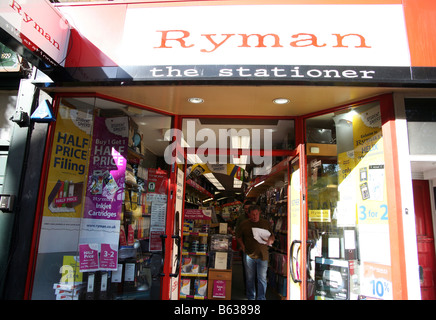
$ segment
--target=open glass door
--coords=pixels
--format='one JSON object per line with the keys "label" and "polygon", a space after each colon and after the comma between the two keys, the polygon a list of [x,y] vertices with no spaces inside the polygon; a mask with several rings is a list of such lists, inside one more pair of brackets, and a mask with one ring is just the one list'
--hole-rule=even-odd
{"label": "open glass door", "polygon": [[[165,160],[171,164],[170,181],[170,209],[173,215],[170,215],[169,224],[167,228],[167,233],[171,238],[168,243],[168,251],[167,255],[171,262],[165,265],[168,276],[164,280],[165,290],[164,294],[171,300],[179,300],[179,294],[180,275],[182,259],[182,230],[185,188],[185,175],[187,164],[187,157],[181,145],[181,141],[180,130],[174,129],[167,132],[166,140],[172,140],[170,147],[165,154]],[[175,121],[177,127],[177,116]]]}
{"label": "open glass door", "polygon": [[373,299],[393,299],[393,283],[391,256],[391,234],[389,230],[389,218],[383,137],[381,104],[378,100],[310,118],[305,121],[306,135],[306,144],[298,147],[296,156],[290,160],[289,167],[289,247],[289,299],[342,300]]}
{"label": "open glass door", "polygon": [[306,250],[304,245],[305,241],[305,232],[304,213],[305,207],[304,203],[305,196],[304,185],[304,164],[301,163],[304,158],[304,146],[300,145],[297,149],[297,155],[289,161],[289,171],[288,220],[288,238],[289,266],[288,270],[289,276],[289,285],[288,298],[291,300],[299,300],[304,298],[305,284],[305,276],[303,266],[306,262],[305,256]]}
{"label": "open glass door", "polygon": [[174,210],[174,220],[171,240],[172,246],[170,274],[170,284],[169,288],[170,292],[170,300],[179,300],[179,287],[181,263],[182,227],[182,216],[184,199],[185,183],[186,160],[184,164],[173,165],[175,181],[176,181],[175,192],[173,192],[173,197],[175,197]]}
{"label": "open glass door", "polygon": [[314,117],[306,120],[307,219],[307,275],[305,298],[320,300],[392,299],[392,282],[388,203],[387,195],[381,108],[379,101],[372,101],[357,106]]}

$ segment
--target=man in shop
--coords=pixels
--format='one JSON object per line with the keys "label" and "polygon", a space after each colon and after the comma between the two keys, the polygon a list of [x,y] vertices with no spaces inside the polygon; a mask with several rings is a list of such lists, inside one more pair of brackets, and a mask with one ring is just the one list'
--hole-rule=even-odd
{"label": "man in shop", "polygon": [[[242,211],[238,217],[235,222],[234,233],[236,235],[240,226],[242,222],[248,219],[249,210],[250,206],[254,205],[254,202],[247,200],[245,200],[242,209]],[[240,246],[239,245],[240,257],[241,255],[243,273],[244,287],[246,283],[246,260],[244,251],[242,250]],[[246,287],[244,289],[246,292]]]}
{"label": "man in shop", "polygon": [[[273,234],[271,225],[267,220],[260,217],[261,211],[260,207],[256,205],[252,205],[249,209],[248,218],[240,224],[239,228],[236,231],[236,237],[241,249],[244,253],[246,265],[245,266],[246,270],[245,274],[246,278],[246,292],[248,300],[265,300],[265,297],[267,285],[267,276],[268,260],[269,256],[268,247],[271,246],[275,239]],[[257,296],[256,293],[256,278],[257,280]]]}
{"label": "man in shop", "polygon": [[250,206],[254,205],[254,203],[248,200],[245,200],[243,206],[243,210],[239,216],[238,217],[235,223],[235,232],[236,232],[242,222],[248,219],[248,215]]}

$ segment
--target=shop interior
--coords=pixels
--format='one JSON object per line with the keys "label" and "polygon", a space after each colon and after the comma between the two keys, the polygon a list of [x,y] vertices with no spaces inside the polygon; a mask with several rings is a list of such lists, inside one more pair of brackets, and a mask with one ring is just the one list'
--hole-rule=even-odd
{"label": "shop interior", "polygon": [[[175,228],[181,232],[179,258],[180,264],[176,275],[179,279],[177,298],[183,300],[210,299],[245,300],[241,255],[234,235],[236,220],[242,214],[244,201],[249,200],[262,208],[262,216],[270,222],[276,239],[269,249],[268,282],[267,299],[289,299],[289,234],[289,207],[288,200],[291,170],[289,162],[296,153],[295,119],[291,117],[206,117],[185,116],[181,120],[180,144],[186,151],[186,160],[176,165],[183,173],[182,211],[176,217]],[[172,116],[166,114],[97,97],[65,97],[60,100],[59,110],[67,110],[73,121],[88,122],[91,127],[95,117],[127,117],[129,122],[128,148],[122,212],[120,219],[120,237],[118,247],[118,269],[110,271],[82,272],[82,290],[76,290],[74,296],[58,294],[62,288],[58,273],[47,274],[47,270],[61,269],[66,256],[74,256],[78,253],[70,242],[68,248],[55,250],[41,250],[44,244],[48,247],[52,246],[49,240],[53,233],[51,229],[41,237],[32,296],[37,299],[153,299],[159,299],[161,291],[161,278],[163,267],[163,241],[156,226],[164,227],[166,218],[167,188],[160,188],[167,179],[171,169],[165,156],[171,141]],[[308,237],[319,245],[311,251],[309,276],[312,280],[321,277],[316,283],[323,288],[334,280],[324,281],[323,277],[329,273],[315,274],[315,257],[332,257],[348,265],[349,261],[358,259],[359,250],[345,251],[344,242],[346,238],[355,242],[358,230],[354,224],[348,225],[334,215],[338,202],[338,184],[339,175],[338,154],[353,150],[351,117],[355,112],[349,108],[324,115],[318,115],[306,120],[308,190],[307,191],[309,216]],[[330,298],[349,299],[352,294],[357,298],[358,287],[356,283],[353,293],[341,287],[344,280],[338,278],[336,283],[341,291]],[[359,108],[364,111],[378,110],[378,103],[368,103]],[[314,299],[315,286],[309,286],[307,299]],[[85,290],[91,279],[96,290],[91,293]],[[255,150],[272,151],[258,154]],[[81,237],[79,228],[76,239]]]}
{"label": "shop interior", "polygon": [[[180,278],[180,299],[213,299],[213,293],[205,291],[202,287],[212,286],[210,278],[223,278],[227,288],[222,296],[214,299],[245,300],[242,261],[235,237],[235,221],[243,211],[244,200],[261,205],[263,216],[273,224],[277,233],[277,240],[271,251],[272,258],[270,267],[267,299],[286,299],[286,252],[287,214],[286,210],[287,162],[288,154],[295,148],[294,119],[264,118],[257,117],[236,119],[235,118],[184,118],[182,125],[183,136],[188,138],[182,143],[191,143],[189,136],[195,129],[194,153],[187,153],[183,219],[181,223],[182,230]],[[129,146],[125,182],[125,192],[121,217],[121,227],[126,240],[120,241],[118,260],[126,271],[133,266],[134,272],[129,278],[125,273],[118,277],[112,272],[84,272],[82,276],[85,284],[91,274],[96,284],[107,282],[107,292],[81,295],[79,289],[76,296],[81,299],[139,299],[159,299],[160,285],[159,276],[162,271],[162,251],[152,250],[153,204],[146,196],[151,190],[148,181],[152,169],[159,170],[167,178],[170,167],[164,159],[165,151],[169,147],[168,131],[173,124],[170,116],[140,108],[94,97],[65,97],[60,100],[61,108],[82,111],[82,117],[90,119],[94,115],[106,118],[124,116],[129,117]],[[39,253],[32,296],[37,299],[53,297],[53,283],[57,283],[59,275],[52,274],[48,277],[45,267],[49,264],[62,264],[60,258],[67,254],[74,255],[73,251],[66,249],[56,253]],[[248,151],[253,148],[260,150],[266,148],[282,151],[267,159],[264,155],[256,157]],[[217,274],[211,275],[209,271],[214,263],[222,262],[222,254],[227,255],[227,263],[215,270]],[[269,174],[253,176],[254,167],[266,169],[276,168]],[[206,218],[191,217],[190,212],[196,213],[199,209],[205,212]],[[216,147],[225,150],[225,154],[215,154]],[[238,154],[228,154],[227,150],[239,150]],[[200,153],[205,147],[209,147],[212,152]],[[205,144],[204,136],[208,137],[211,144]],[[252,185],[256,179],[262,182]]]}

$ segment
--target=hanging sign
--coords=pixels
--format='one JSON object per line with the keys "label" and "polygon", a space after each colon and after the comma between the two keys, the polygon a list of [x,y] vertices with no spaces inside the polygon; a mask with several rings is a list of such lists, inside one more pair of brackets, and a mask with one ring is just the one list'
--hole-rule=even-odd
{"label": "hanging sign", "polygon": [[57,9],[56,10],[48,0],[4,0],[0,2],[0,29],[4,30],[9,36],[17,41],[28,51],[49,66],[63,65],[68,48],[68,43],[70,32],[70,27],[68,22]]}
{"label": "hanging sign", "polygon": [[45,100],[43,101],[42,101],[34,112],[31,116],[31,120],[35,121],[36,122],[49,122],[57,120],[54,118],[53,113],[49,100]]}
{"label": "hanging sign", "polygon": [[80,261],[80,271],[105,270],[117,270],[117,257],[120,228],[120,219],[122,208],[127,157],[128,135],[128,117],[105,118],[101,117],[95,117],[91,148],[85,201],[79,243],[80,256],[85,259]]}

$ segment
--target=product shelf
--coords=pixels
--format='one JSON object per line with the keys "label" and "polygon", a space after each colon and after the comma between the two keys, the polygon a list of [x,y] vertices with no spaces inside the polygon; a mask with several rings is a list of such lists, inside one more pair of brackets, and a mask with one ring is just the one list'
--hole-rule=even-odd
{"label": "product shelf", "polygon": [[181,276],[184,277],[207,277],[208,275],[208,273],[181,273]]}
{"label": "product shelf", "polygon": [[207,297],[206,296],[194,295],[179,295],[180,299],[186,299],[203,300],[207,300]]}

